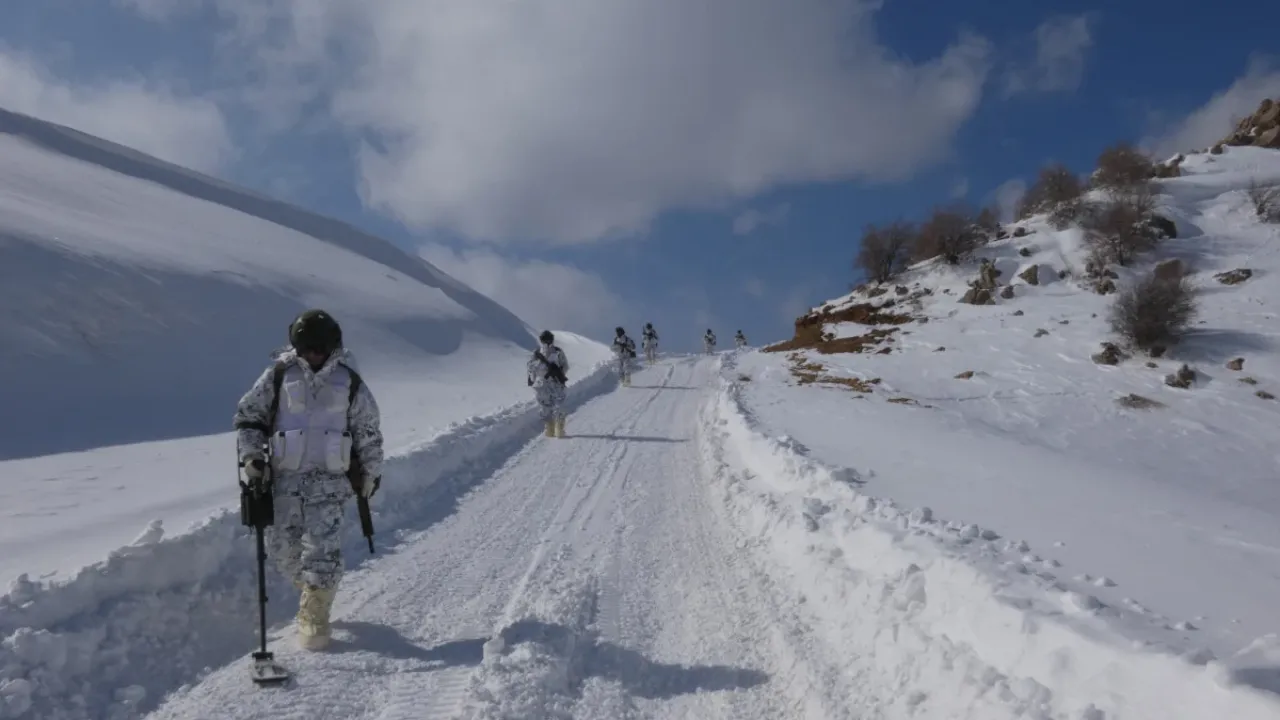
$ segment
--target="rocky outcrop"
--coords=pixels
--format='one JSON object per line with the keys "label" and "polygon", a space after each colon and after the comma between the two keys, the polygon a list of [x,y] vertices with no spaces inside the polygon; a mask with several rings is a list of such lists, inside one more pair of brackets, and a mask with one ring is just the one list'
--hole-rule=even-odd
{"label": "rocky outcrop", "polygon": [[1236,285],[1246,281],[1252,277],[1253,271],[1247,268],[1240,268],[1218,274],[1214,276],[1220,283],[1228,285]]}
{"label": "rocky outcrop", "polygon": [[1165,384],[1172,387],[1186,389],[1191,387],[1196,378],[1196,372],[1187,365],[1183,364],[1176,372],[1165,377]]}
{"label": "rocky outcrop", "polygon": [[1124,354],[1116,344],[1108,342],[1101,343],[1102,351],[1091,356],[1092,361],[1098,364],[1107,365],[1117,365],[1125,358]]}
{"label": "rocky outcrop", "polygon": [[1181,259],[1173,258],[1159,263],[1154,267],[1153,274],[1156,279],[1163,281],[1175,281],[1181,279],[1186,273],[1185,265]]}
{"label": "rocky outcrop", "polygon": [[1239,121],[1236,127],[1221,143],[1231,146],[1254,146],[1280,149],[1280,102],[1269,98],[1263,100],[1255,112]]}
{"label": "rocky outcrop", "polygon": [[1028,284],[1035,286],[1040,284],[1039,275],[1039,265],[1031,265],[1021,272],[1019,273],[1018,277],[1025,281]]}

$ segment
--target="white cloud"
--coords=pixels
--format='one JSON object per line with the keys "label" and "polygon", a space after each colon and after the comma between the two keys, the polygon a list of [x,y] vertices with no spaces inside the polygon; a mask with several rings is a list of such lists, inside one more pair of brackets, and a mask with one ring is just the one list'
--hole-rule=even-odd
{"label": "white cloud", "polygon": [[132,10],[147,19],[155,21],[166,20],[177,16],[187,11],[195,9],[198,4],[182,0],[113,0],[114,5]]}
{"label": "white cloud", "polygon": [[732,224],[733,232],[738,235],[748,235],[763,227],[771,225],[782,225],[789,213],[790,208],[788,204],[781,204],[764,211],[756,209],[748,209],[735,217]]}
{"label": "white cloud", "polygon": [[1026,193],[1027,185],[1023,180],[1015,178],[1007,181],[996,188],[992,194],[996,208],[1001,221],[1008,222],[1013,220],[1016,212],[1017,204]]}
{"label": "white cloud", "polygon": [[1160,157],[1207,148],[1230,134],[1239,120],[1255,111],[1262,99],[1280,97],[1280,70],[1276,70],[1266,58],[1255,58],[1250,64],[1244,75],[1235,80],[1228,88],[1215,94],[1209,101],[1169,127],[1165,132],[1145,140],[1141,143]]}
{"label": "white cloud", "polygon": [[206,172],[216,172],[230,159],[233,149],[225,120],[219,108],[212,101],[180,95],[165,87],[137,80],[118,80],[92,85],[71,83],[56,77],[30,59],[0,49],[0,107],[73,128],[144,152],[165,160]]}
{"label": "white cloud", "polygon": [[961,199],[968,195],[970,184],[967,177],[960,177],[953,183],[950,194],[953,199]]}
{"label": "white cloud", "polygon": [[538,330],[550,328],[577,332],[596,337],[612,337],[622,302],[599,276],[565,265],[536,260],[511,259],[485,249],[466,249],[458,251],[432,243],[419,249],[420,256],[460,281],[504,306]]}
{"label": "white cloud", "polygon": [[988,44],[966,34],[932,61],[913,65],[879,44],[873,25],[874,3],[845,0],[532,0],[479,3],[473,0],[214,0],[236,27],[228,56],[252,59],[267,84],[256,96],[296,104],[325,99],[333,116],[357,138],[362,197],[370,204],[419,229],[446,229],[474,239],[579,242],[640,232],[663,210],[712,206],[751,197],[782,184],[843,179],[902,180],[946,155],[955,132],[978,105],[987,70]]}
{"label": "white cloud", "polygon": [[744,291],[752,297],[761,298],[766,294],[767,288],[764,282],[760,279],[756,277],[748,277],[744,282],[743,287]]}
{"label": "white cloud", "polygon": [[1028,92],[1051,92],[1074,91],[1079,87],[1083,79],[1086,54],[1093,45],[1091,29],[1092,17],[1086,14],[1077,16],[1055,16],[1041,23],[1035,31],[1036,52],[1034,62],[1028,67],[1011,69],[1005,79],[1005,96]]}

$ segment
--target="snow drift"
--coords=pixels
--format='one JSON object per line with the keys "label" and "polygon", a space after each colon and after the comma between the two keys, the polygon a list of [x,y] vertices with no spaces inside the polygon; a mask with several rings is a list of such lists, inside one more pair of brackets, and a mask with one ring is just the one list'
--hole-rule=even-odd
{"label": "snow drift", "polygon": [[[46,720],[138,717],[171,691],[198,680],[205,671],[245,655],[256,637],[256,581],[252,536],[240,525],[238,513],[226,512],[207,520],[200,528],[168,540],[156,534],[113,552],[108,560],[85,568],[67,583],[38,583],[21,576],[0,599],[0,718],[40,718]],[[372,502],[377,544],[386,549],[403,533],[418,532],[451,514],[466,489],[489,476],[511,454],[542,432],[536,404],[528,400],[487,416],[469,418],[436,437],[387,459],[382,489]],[[607,362],[582,369],[569,391],[570,409],[616,385]],[[268,574],[269,622],[287,621],[297,605],[297,591],[273,571]],[[349,517],[344,547],[347,568],[357,567],[370,557],[355,517]]]}
{"label": "snow drift", "polygon": [[704,407],[702,452],[720,506],[767,573],[791,594],[795,610],[846,662],[846,675],[857,679],[858,697],[833,698],[832,706],[877,717],[1081,718],[1091,720],[1138,718],[1275,718],[1280,711],[1280,701],[1243,684],[1233,684],[1230,673],[1216,661],[1184,656],[1135,643],[1114,631],[1104,609],[1093,599],[1057,585],[1022,566],[1026,548],[982,527],[939,521],[927,507],[909,509],[858,490],[867,479],[853,469],[833,467],[813,459],[795,439],[766,437],[740,399],[741,387],[731,360],[718,395]]}
{"label": "snow drift", "polygon": [[[5,422],[0,449],[0,581],[7,582],[21,572],[69,575],[158,521],[172,534],[235,502],[231,416],[236,401],[268,364],[271,352],[287,343],[287,323],[304,307],[323,306],[343,324],[344,338],[381,406],[388,451],[402,451],[466,416],[489,413],[529,396],[522,377],[534,334],[517,316],[416,256],[344,224],[59,126],[0,110],[0,308],[0,372],[6,377]],[[561,332],[557,337],[576,368],[607,357],[608,349],[588,339]]]}

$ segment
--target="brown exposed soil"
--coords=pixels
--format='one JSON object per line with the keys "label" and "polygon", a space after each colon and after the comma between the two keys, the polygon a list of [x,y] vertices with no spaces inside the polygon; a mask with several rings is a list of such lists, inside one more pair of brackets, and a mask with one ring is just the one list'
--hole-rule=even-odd
{"label": "brown exposed soil", "polygon": [[910,315],[891,313],[870,304],[859,304],[833,311],[826,305],[820,312],[808,314],[796,319],[794,338],[764,348],[764,352],[784,352],[810,348],[822,354],[860,353],[880,350],[878,346],[901,329],[897,327],[878,327],[863,335],[836,339],[823,331],[827,324],[852,323],[870,326],[901,325],[911,322],[914,318]]}

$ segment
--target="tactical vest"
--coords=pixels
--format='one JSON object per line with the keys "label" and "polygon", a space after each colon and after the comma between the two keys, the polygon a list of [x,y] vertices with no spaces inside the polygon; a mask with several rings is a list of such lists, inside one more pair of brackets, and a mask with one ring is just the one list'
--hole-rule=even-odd
{"label": "tactical vest", "polygon": [[353,374],[344,366],[338,365],[315,387],[309,386],[303,369],[296,364],[291,364],[284,369],[276,396],[278,405],[270,439],[273,468],[280,471],[322,470],[336,474],[347,473],[351,466],[353,439],[348,429],[348,410],[354,395]]}

